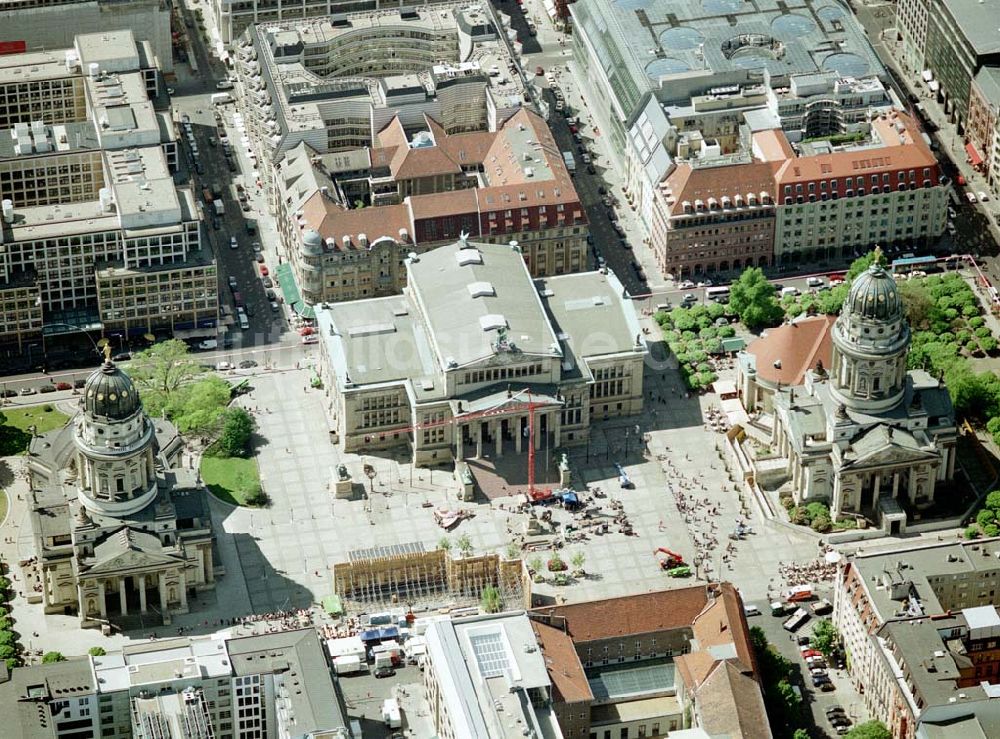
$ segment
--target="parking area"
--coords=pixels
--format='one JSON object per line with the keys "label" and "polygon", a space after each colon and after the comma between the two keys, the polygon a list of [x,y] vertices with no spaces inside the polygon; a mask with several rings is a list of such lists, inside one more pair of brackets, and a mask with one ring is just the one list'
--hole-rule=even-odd
{"label": "parking area", "polygon": [[[373,669],[340,677],[339,681],[350,715],[359,719],[364,737],[375,739],[392,739],[403,736],[419,739],[436,735],[422,684],[423,672],[416,665],[401,665],[394,668],[394,674],[384,678],[375,678]],[[391,727],[383,718],[382,710],[385,699],[395,699],[399,705],[402,726]]]}

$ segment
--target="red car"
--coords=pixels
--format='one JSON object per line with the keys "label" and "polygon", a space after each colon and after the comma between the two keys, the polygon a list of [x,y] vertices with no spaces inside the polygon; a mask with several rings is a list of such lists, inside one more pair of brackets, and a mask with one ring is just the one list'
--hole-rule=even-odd
{"label": "red car", "polygon": [[298,334],[301,336],[307,336],[315,333],[314,327],[309,326],[304,326],[298,329]]}
{"label": "red car", "polygon": [[572,134],[574,134],[578,133],[578,127],[574,125],[570,125],[569,129]]}
{"label": "red car", "polygon": [[802,652],[802,657],[805,659],[812,657],[823,657],[822,653],[816,650],[812,649],[803,649]]}
{"label": "red car", "polygon": [[267,266],[265,265],[261,265],[260,268],[260,273],[262,277],[265,277],[269,275],[269,270]]}

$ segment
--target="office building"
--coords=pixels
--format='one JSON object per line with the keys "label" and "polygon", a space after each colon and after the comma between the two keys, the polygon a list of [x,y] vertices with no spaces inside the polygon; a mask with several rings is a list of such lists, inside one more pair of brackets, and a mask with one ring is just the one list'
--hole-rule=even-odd
{"label": "office building", "polygon": [[[771,407],[773,448],[785,465],[771,468],[791,483],[792,496],[797,506],[820,500],[829,504],[833,521],[844,515],[861,516],[882,527],[887,534],[900,534],[913,517],[934,504],[939,487],[946,487],[954,477],[957,431],[950,395],[941,382],[921,370],[906,370],[911,335],[895,279],[880,263],[880,250],[874,264],[854,280],[839,317],[833,323],[817,318],[800,328],[795,323],[757,341],[739,355],[737,390],[749,414]],[[816,363],[802,376],[793,377],[796,383],[774,388],[774,369],[784,370],[786,358],[778,355],[781,347],[789,348],[789,338],[796,347],[787,358],[790,372],[802,369],[802,355],[809,355],[811,339]],[[823,344],[828,344],[828,365],[822,362]],[[758,367],[764,376],[762,384],[757,379]]]}
{"label": "office building", "polygon": [[1000,0],[938,0],[928,3],[928,15],[924,65],[933,75],[938,84],[937,95],[950,119],[963,131],[966,127],[972,81],[983,66],[1000,64],[1000,34],[997,27],[997,20],[1000,16]]}
{"label": "office building", "polygon": [[243,637],[221,632],[204,637],[166,639],[134,644],[101,656],[74,658],[61,663],[16,668],[6,683],[0,682],[0,706],[8,719],[4,736],[13,739],[89,739],[96,737],[159,739],[166,737],[189,739],[360,739],[346,718],[346,709],[314,628]]}
{"label": "office building", "polygon": [[928,23],[928,17],[930,12],[931,0],[899,0],[896,4],[896,27],[899,38],[899,52],[897,57],[904,70],[913,76],[920,76],[925,67],[925,59]]}
{"label": "office building", "polygon": [[212,0],[211,9],[223,44],[232,44],[250,24],[267,24],[296,22],[303,19],[318,18],[341,15],[347,13],[397,10],[400,6],[398,2],[382,0],[324,0],[310,2],[305,4],[288,0],[249,0],[245,2],[234,0]]}
{"label": "office building", "polygon": [[[534,278],[578,272],[587,268],[587,218],[559,150],[545,122],[534,113],[522,108],[493,131],[475,131],[450,134],[427,115],[422,130],[410,136],[396,117],[379,135],[376,148],[316,156],[303,143],[287,155],[277,170],[279,231],[305,305],[399,294],[406,282],[405,257],[455,241],[462,232],[478,242],[506,243],[516,240]],[[360,201],[369,207],[354,207]]]}
{"label": "office building", "polygon": [[318,334],[321,345],[319,369],[330,405],[335,436],[349,452],[408,446],[417,465],[463,460],[467,452],[479,457],[489,448],[499,457],[506,451],[521,452],[532,412],[535,447],[554,448],[586,442],[592,420],[638,414],[643,404],[642,376],[646,348],[635,310],[619,280],[610,272],[588,272],[533,280],[517,246],[477,243],[460,236],[458,241],[406,260],[407,284],[402,295],[341,303],[317,309]]}
{"label": "office building", "polygon": [[361,13],[248,28],[235,47],[236,67],[242,93],[239,105],[266,188],[272,188],[273,166],[302,142],[319,154],[377,146],[377,136],[396,119],[410,133],[423,129],[425,114],[434,119],[447,134],[478,130],[494,131],[521,107],[525,93],[517,68],[484,6],[448,4],[402,10]]}
{"label": "office building", "polygon": [[759,124],[758,130],[746,131],[745,158],[705,155],[706,149],[719,144],[701,140],[697,155],[677,159],[654,195],[651,244],[662,272],[679,277],[740,270],[746,267],[853,258],[874,243],[894,247],[930,245],[945,230],[949,187],[915,120],[901,111],[877,112],[851,132],[823,115],[824,122],[793,117],[790,127],[799,140],[793,144],[786,130],[774,124],[778,119],[747,112],[745,121]]}
{"label": "office building", "polygon": [[64,428],[33,438],[29,450],[28,478],[30,489],[28,501],[32,536],[41,579],[40,599],[46,613],[77,613],[82,627],[103,627],[136,611],[145,617],[151,609],[167,624],[172,612],[188,613],[188,592],[214,589],[217,558],[205,491],[194,471],[181,469],[177,461],[183,442],[170,422],[148,418],[132,379],[108,359],[87,379],[80,397],[80,412]]}
{"label": "office building", "polygon": [[628,200],[636,204],[648,231],[654,191],[669,169],[668,139],[675,134],[663,105],[686,105],[697,96],[712,95],[713,91],[765,85],[773,89],[787,87],[792,76],[831,72],[840,77],[889,79],[884,69],[846,3],[835,0],[796,0],[780,3],[699,2],[691,0],[663,5],[650,0],[622,3],[611,0],[598,0],[570,5],[573,22],[573,52],[588,109],[610,145],[624,176]]}
{"label": "office building", "polygon": [[77,36],[73,48],[49,52],[33,52],[0,57],[0,194],[3,204],[0,238],[0,293],[12,295],[0,312],[0,340],[11,357],[33,352],[40,358],[52,336],[82,333],[114,339],[155,332],[212,330],[217,321],[218,293],[214,260],[202,243],[200,218],[190,189],[177,187],[172,179],[178,150],[170,114],[153,106],[161,81],[147,43],[137,44],[129,30]]}
{"label": "office building", "polygon": [[126,2],[111,0],[0,0],[0,43],[30,51],[69,48],[74,44],[74,36],[111,31],[130,30],[137,42],[147,42],[158,67],[165,72],[172,71],[170,3],[163,0],[130,0]]}
{"label": "office building", "polygon": [[553,684],[553,708],[564,736],[615,739],[622,737],[660,737],[695,728],[707,735],[761,739],[771,736],[741,598],[730,583],[681,588],[616,598],[534,609],[529,614]]}
{"label": "office building", "polygon": [[1000,631],[997,582],[1000,575],[1000,540],[995,538],[978,541],[904,545],[870,554],[858,552],[841,563],[835,583],[833,620],[843,640],[849,673],[872,717],[885,722],[894,737],[927,739],[954,736],[992,736],[998,726],[996,708],[1000,699],[1000,655],[996,646]]}
{"label": "office building", "polygon": [[564,736],[552,710],[552,685],[543,653],[539,650],[530,620],[523,611],[499,614],[436,620],[430,623],[425,634],[424,685],[435,729],[440,739],[463,739],[467,737],[488,737],[492,739],[520,739],[527,736],[542,739],[560,739]]}

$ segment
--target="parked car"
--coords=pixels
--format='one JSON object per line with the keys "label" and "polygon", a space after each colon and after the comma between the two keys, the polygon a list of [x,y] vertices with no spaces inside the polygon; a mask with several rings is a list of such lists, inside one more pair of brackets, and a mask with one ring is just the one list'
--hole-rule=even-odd
{"label": "parked car", "polygon": [[231,236],[230,239],[230,248],[233,249],[237,249],[239,248],[239,244],[236,238],[237,237]]}
{"label": "parked car", "polygon": [[75,379],[72,386],[76,389],[80,389],[84,387],[87,382],[83,379]]}
{"label": "parked car", "polygon": [[30,387],[25,387],[20,390],[19,393],[22,396],[28,396],[36,394],[37,390],[35,388],[28,386]]}
{"label": "parked car", "polygon": [[271,311],[274,312],[279,312],[280,308],[279,304],[275,301],[270,301],[269,303]]}
{"label": "parked car", "polygon": [[389,677],[395,676],[396,672],[394,668],[389,666],[383,666],[378,668],[374,672],[374,676],[379,679]]}
{"label": "parked car", "polygon": [[238,282],[234,276],[229,276],[228,281],[229,288],[234,291],[238,289]]}
{"label": "parked car", "polygon": [[273,301],[276,300],[276,294],[274,290],[272,289],[266,289],[265,294],[269,301]]}
{"label": "parked car", "polygon": [[257,253],[255,258],[258,264],[263,264],[265,260],[263,255],[261,253]]}
{"label": "parked car", "polygon": [[264,264],[262,263],[259,269],[262,277],[266,277],[269,275],[269,271],[268,267]]}
{"label": "parked car", "polygon": [[244,360],[240,361],[238,365],[240,369],[247,369],[252,368],[257,366],[257,362],[253,360]]}
{"label": "parked car", "polygon": [[986,202],[990,199],[987,193],[983,191],[979,191],[977,194],[978,198],[980,202]]}
{"label": "parked car", "polygon": [[60,391],[71,390],[72,388],[72,384],[67,382],[57,382],[55,388]]}
{"label": "parked car", "polygon": [[269,276],[265,275],[262,278],[262,283],[266,289],[267,288],[273,287],[273,281]]}
{"label": "parked car", "polygon": [[113,361],[118,362],[124,362],[132,360],[132,354],[129,352],[120,352],[120,353],[113,355]]}
{"label": "parked car", "polygon": [[44,385],[39,388],[39,393],[50,393],[56,391],[56,387],[53,385]]}
{"label": "parked car", "polygon": [[815,657],[822,657],[822,653],[814,649],[806,648],[801,650],[802,655],[804,659],[807,659]]}

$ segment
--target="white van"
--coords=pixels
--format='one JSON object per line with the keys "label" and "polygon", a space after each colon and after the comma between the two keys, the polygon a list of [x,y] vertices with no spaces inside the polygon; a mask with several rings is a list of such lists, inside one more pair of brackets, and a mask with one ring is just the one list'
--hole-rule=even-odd
{"label": "white van", "polygon": [[240,311],[238,315],[238,319],[241,330],[249,330],[249,323],[248,318],[245,312]]}
{"label": "white van", "polygon": [[204,340],[198,343],[197,348],[200,350],[212,350],[218,348],[218,341],[214,339],[207,339],[209,340]]}
{"label": "white van", "polygon": [[823,280],[819,277],[814,276],[808,277],[806,282],[809,287],[818,287],[824,284]]}
{"label": "white van", "polygon": [[790,296],[798,296],[799,292],[798,288],[790,286],[781,288],[781,297]]}

